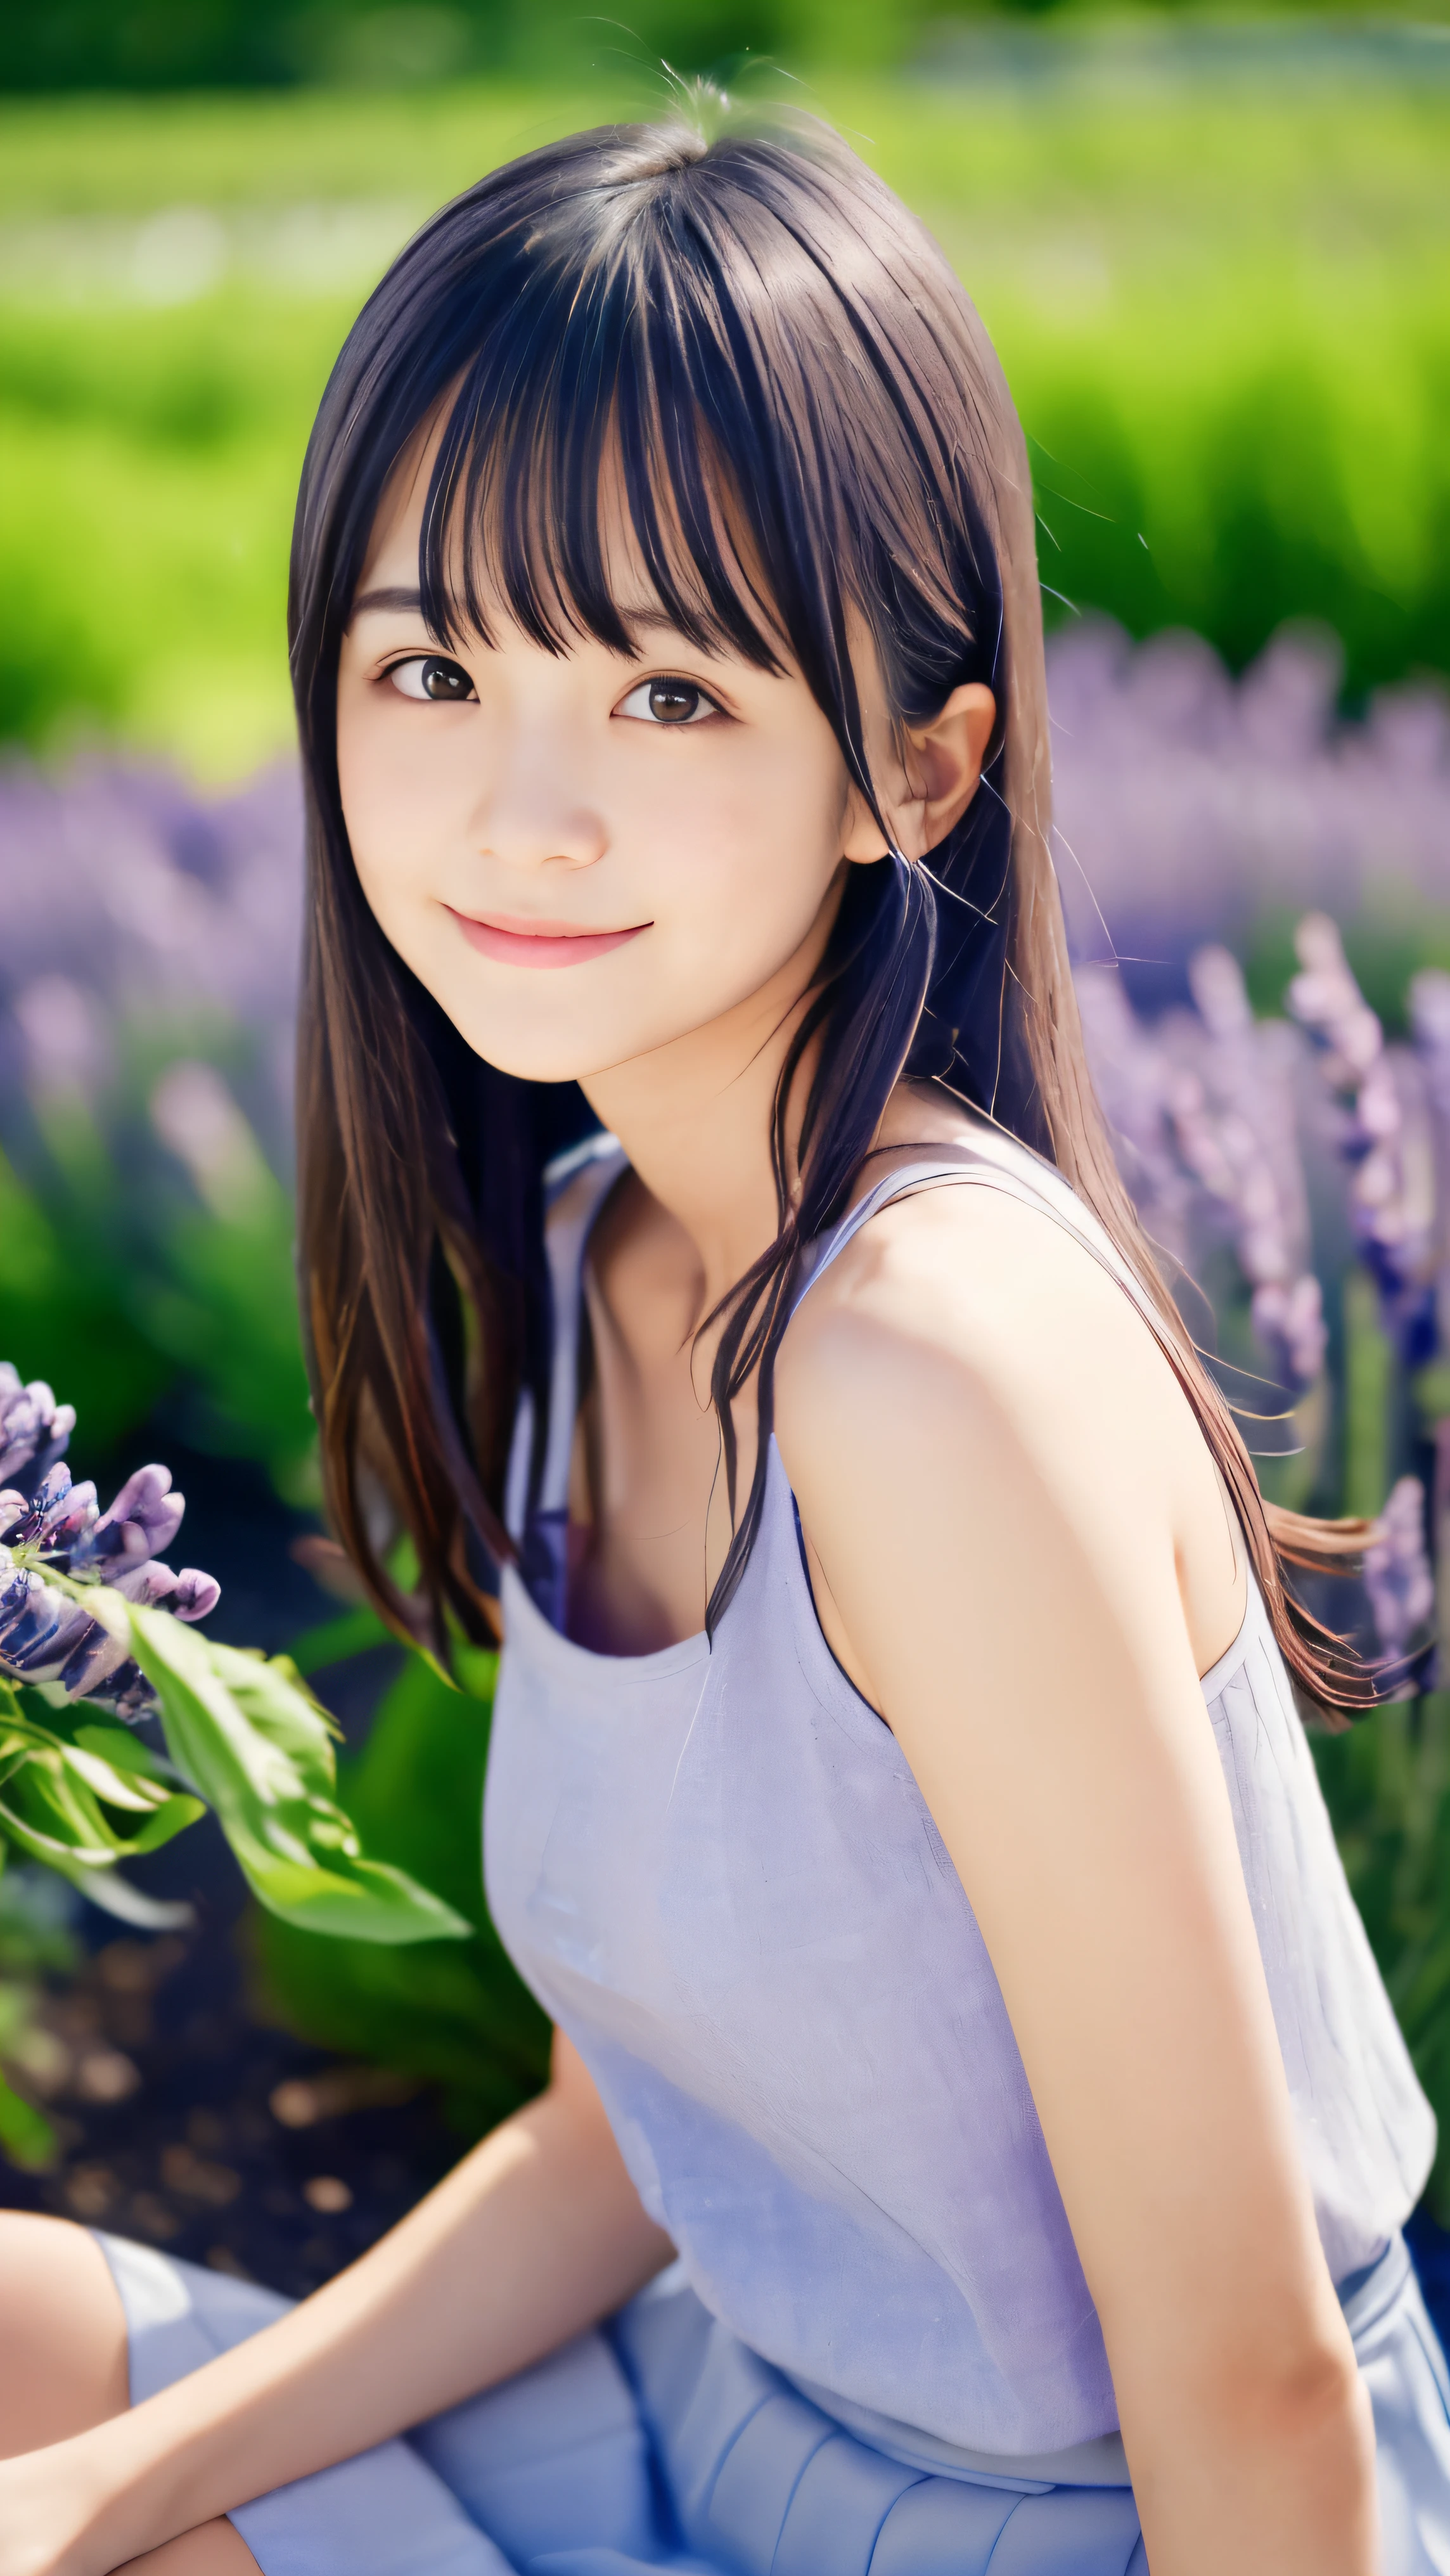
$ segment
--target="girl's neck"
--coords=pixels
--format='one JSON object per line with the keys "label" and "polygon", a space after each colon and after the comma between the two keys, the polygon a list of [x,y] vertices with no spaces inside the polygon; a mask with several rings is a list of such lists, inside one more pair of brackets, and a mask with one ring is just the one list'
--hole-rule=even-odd
{"label": "girl's neck", "polygon": [[[654,1051],[585,1079],[581,1088],[606,1127],[618,1137],[640,1182],[686,1233],[700,1262],[699,1313],[703,1318],[775,1238],[780,1222],[769,1141],[780,1075],[807,1002],[825,937],[818,924],[810,939],[770,983],[720,1018]],[[811,1069],[810,1049],[792,1086],[786,1125],[787,1179],[794,1184],[796,1143]]]}

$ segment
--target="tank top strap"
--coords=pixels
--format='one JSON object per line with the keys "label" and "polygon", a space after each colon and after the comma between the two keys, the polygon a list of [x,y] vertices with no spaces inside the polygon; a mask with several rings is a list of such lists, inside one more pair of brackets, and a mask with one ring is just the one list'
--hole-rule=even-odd
{"label": "tank top strap", "polygon": [[925,1157],[897,1168],[871,1187],[819,1241],[794,1300],[795,1307],[858,1232],[888,1203],[926,1188],[947,1185],[990,1187],[1040,1211],[1062,1226],[1129,1296],[1158,1335],[1163,1328],[1148,1293],[1103,1226],[1057,1169],[1005,1131],[983,1125],[947,1157]]}
{"label": "tank top strap", "polygon": [[[577,1413],[584,1257],[596,1215],[627,1161],[623,1148],[614,1136],[602,1131],[554,1160],[545,1170],[546,1217],[545,1238],[550,1280],[553,1334],[547,1442],[532,1507],[530,1489],[535,1429],[533,1396],[526,1389],[519,1400],[505,1488],[505,1525],[518,1548],[526,1583],[549,1616],[562,1603],[569,1478]],[[924,1155],[883,1176],[817,1241],[793,1301],[792,1312],[849,1242],[888,1203],[926,1188],[950,1185],[989,1186],[1041,1211],[1063,1226],[1133,1300],[1156,1333],[1162,1331],[1147,1293],[1100,1223],[1057,1170],[1008,1133],[984,1124],[948,1155]]]}
{"label": "tank top strap", "polygon": [[607,1193],[625,1166],[625,1151],[613,1135],[601,1131],[555,1159],[545,1168],[545,1244],[551,1291],[552,1347],[547,1441],[532,1513],[529,1492],[535,1425],[532,1393],[523,1390],[514,1427],[505,1490],[505,1525],[516,1544],[523,1545],[527,1531],[546,1540],[556,1525],[561,1532],[567,1516],[568,1487],[577,1412],[583,1263],[591,1228]]}

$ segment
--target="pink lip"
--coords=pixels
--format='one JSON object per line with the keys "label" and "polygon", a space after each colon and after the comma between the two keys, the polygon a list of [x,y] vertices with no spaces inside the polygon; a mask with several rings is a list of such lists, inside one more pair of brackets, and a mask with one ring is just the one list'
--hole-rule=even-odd
{"label": "pink lip", "polygon": [[603,955],[638,936],[650,923],[643,923],[622,929],[594,933],[577,931],[560,924],[537,923],[512,917],[474,918],[448,907],[466,939],[478,952],[494,960],[534,969],[572,966]]}

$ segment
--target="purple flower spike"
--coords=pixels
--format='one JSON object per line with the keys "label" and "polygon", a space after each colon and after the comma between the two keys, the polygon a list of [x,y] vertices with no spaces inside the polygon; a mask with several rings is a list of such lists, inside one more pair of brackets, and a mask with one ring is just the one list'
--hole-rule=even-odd
{"label": "purple flower spike", "polygon": [[57,1407],[51,1387],[39,1380],[22,1385],[14,1368],[6,1362],[0,1382],[0,1480],[8,1480],[31,1468],[33,1476],[42,1475],[61,1454],[76,1420],[72,1406]]}
{"label": "purple flower spike", "polygon": [[1251,1318],[1255,1333],[1273,1355],[1285,1384],[1306,1389],[1313,1384],[1323,1363],[1328,1339],[1320,1282],[1313,1273],[1303,1273],[1290,1284],[1278,1279],[1265,1279],[1252,1291]]}
{"label": "purple flower spike", "polygon": [[1419,1058],[1400,1046],[1387,1047],[1379,1021],[1359,990],[1332,920],[1312,913],[1299,923],[1294,942],[1302,967],[1286,993],[1290,1012],[1315,1042],[1326,1086],[1335,1099],[1340,1151],[1350,1172],[1350,1213],[1358,1248],[1379,1289],[1383,1321],[1410,1367],[1429,1357],[1434,1339],[1435,1210],[1433,1196],[1432,1094],[1423,1049]]}
{"label": "purple flower spike", "polygon": [[171,1569],[150,1559],[137,1563],[127,1563],[121,1571],[110,1578],[113,1588],[125,1598],[138,1606],[147,1607],[169,1600],[177,1587],[177,1578]]}
{"label": "purple flower spike", "polygon": [[215,1578],[194,1568],[183,1568],[177,1578],[175,1591],[168,1605],[177,1618],[190,1623],[206,1618],[215,1607],[220,1596],[220,1587]]}
{"label": "purple flower spike", "polygon": [[128,1478],[107,1512],[98,1520],[91,1535],[92,1551],[99,1560],[119,1555],[140,1561],[161,1553],[173,1542],[185,1514],[184,1496],[172,1492],[170,1471],[159,1464],[141,1467]]}
{"label": "purple flower spike", "polygon": [[97,1491],[92,1480],[70,1486],[59,1502],[47,1512],[43,1534],[46,1547],[66,1550],[72,1554],[98,1519]]}
{"label": "purple flower spike", "polygon": [[1426,1497],[1422,1482],[1411,1474],[1397,1481],[1378,1520],[1379,1537],[1364,1558],[1364,1579],[1381,1647],[1387,1659],[1399,1660],[1407,1654],[1434,1611],[1434,1585],[1425,1542]]}
{"label": "purple flower spike", "polygon": [[0,1663],[27,1680],[37,1681],[56,1678],[69,1656],[95,1626],[83,1609],[49,1586],[33,1570],[13,1568],[8,1550],[0,1550],[5,1562],[0,1567]]}
{"label": "purple flower spike", "polygon": [[95,1622],[88,1622],[88,1632],[74,1647],[56,1677],[71,1699],[94,1694],[129,1662],[128,1644],[124,1637],[115,1637]]}
{"label": "purple flower spike", "polygon": [[1357,1092],[1382,1054],[1384,1042],[1380,1022],[1363,997],[1346,961],[1337,925],[1324,914],[1311,912],[1300,921],[1294,937],[1301,970],[1290,983],[1286,998],[1293,1017],[1312,1034],[1326,1052],[1326,1075],[1337,1088]]}
{"label": "purple flower spike", "polygon": [[0,1497],[0,1503],[15,1507],[0,1511],[0,1526],[12,1547],[22,1544],[34,1546],[48,1559],[57,1560],[68,1555],[73,1561],[84,1554],[84,1540],[97,1518],[96,1489],[90,1481],[73,1486],[68,1467],[61,1461],[51,1467],[27,1500],[24,1496]]}
{"label": "purple flower spike", "polygon": [[[215,1580],[192,1567],[178,1575],[159,1558],[180,1527],[186,1506],[164,1465],[148,1464],[129,1477],[107,1512],[101,1516],[93,1482],[74,1483],[61,1455],[75,1418],[41,1380],[23,1386],[13,1365],[0,1362],[0,1469],[18,1481],[0,1491],[0,1675],[32,1682],[59,1680],[70,1698],[95,1697],[128,1721],[153,1706],[154,1696],[126,1647],[87,1611],[85,1585],[99,1579],[139,1607],[162,1604],[189,1622],[206,1617],[220,1596]],[[59,1577],[69,1577],[79,1592],[60,1588]]]}
{"label": "purple flower spike", "polygon": [[44,1543],[56,1523],[64,1519],[70,1500],[72,1481],[69,1469],[62,1461],[51,1466],[33,1490],[21,1535],[26,1539]]}

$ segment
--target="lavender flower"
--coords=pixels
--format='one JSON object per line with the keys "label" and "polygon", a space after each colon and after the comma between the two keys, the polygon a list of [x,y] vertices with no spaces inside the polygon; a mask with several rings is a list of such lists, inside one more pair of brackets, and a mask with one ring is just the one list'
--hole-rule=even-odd
{"label": "lavender flower", "polygon": [[1439,1346],[1450,1349],[1450,974],[1434,968],[1420,971],[1411,980],[1408,997],[1410,1020],[1423,1081],[1432,1159],[1431,1187],[1435,1210],[1433,1260]]}
{"label": "lavender flower", "polygon": [[1256,1024],[1239,963],[1226,949],[1214,946],[1198,950],[1189,962],[1189,981],[1206,1037],[1199,1052],[1204,1105],[1196,1125],[1202,1130],[1212,1120],[1210,1152],[1223,1174],[1217,1184],[1243,1276],[1250,1287],[1252,1325],[1285,1383],[1306,1389],[1320,1373],[1327,1339],[1320,1286],[1309,1267],[1308,1204],[1296,1131],[1292,1054],[1282,1044],[1288,1033],[1276,1024]]}
{"label": "lavender flower", "polygon": [[1251,1297],[1251,1321],[1283,1384],[1306,1389],[1320,1373],[1326,1341],[1321,1291],[1309,1265],[1308,1208],[1295,1128],[1292,1041],[1285,1029],[1255,1024],[1239,965],[1226,950],[1198,950],[1188,969],[1197,1011],[1169,1013],[1151,1032],[1133,1015],[1120,975],[1091,967],[1079,970],[1078,989],[1089,1056],[1129,1187],[1149,1234],[1193,1275],[1225,1236],[1232,1244]]}
{"label": "lavender flower", "polygon": [[[150,1037],[173,1021],[184,1046],[200,1011],[213,1025],[248,1032],[256,1042],[241,1106],[276,1169],[285,1173],[290,1155],[292,1038],[296,1007],[303,876],[301,805],[296,771],[279,765],[228,797],[206,800],[177,776],[135,764],[82,761],[58,778],[16,762],[0,769],[0,912],[6,931],[0,954],[0,1131],[23,1140],[28,1100],[64,1094],[96,1101],[130,1029],[144,1025]],[[68,889],[65,903],[54,900],[57,882]]]}
{"label": "lavender flower", "polygon": [[1203,640],[1169,633],[1136,647],[1108,621],[1089,618],[1059,631],[1048,644],[1058,861],[1074,954],[1079,961],[1131,960],[1131,989],[1167,1001],[1194,949],[1212,940],[1240,948],[1263,914],[1321,908],[1347,920],[1374,908],[1390,872],[1409,911],[1443,909],[1450,894],[1450,703],[1442,687],[1417,681],[1379,695],[1364,722],[1341,724],[1336,712],[1342,660],[1332,638],[1282,634],[1237,682]]}
{"label": "lavender flower", "polygon": [[189,1622],[206,1617],[220,1596],[214,1579],[190,1567],[177,1573],[157,1559],[178,1533],[185,1506],[164,1466],[146,1465],[129,1477],[107,1512],[101,1513],[93,1482],[74,1483],[62,1456],[74,1421],[73,1409],[56,1405],[51,1390],[40,1380],[23,1387],[13,1366],[0,1362],[0,1465],[13,1483],[0,1492],[0,1677],[59,1684],[70,1698],[101,1696],[125,1716],[149,1706],[150,1692],[129,1654],[129,1640],[86,1610],[84,1586],[100,1581],[138,1605],[162,1604]]}
{"label": "lavender flower", "polygon": [[[1364,1559],[1364,1578],[1382,1654],[1390,1665],[1404,1662],[1434,1613],[1434,1583],[1425,1540],[1426,1496],[1420,1478],[1406,1474],[1395,1484],[1377,1524],[1379,1535]],[[1408,1695],[1413,1685],[1407,1681],[1398,1695]]]}
{"label": "lavender flower", "polygon": [[1304,1272],[1291,1282],[1276,1279],[1262,1281],[1253,1288],[1250,1304],[1251,1323],[1258,1339],[1274,1361],[1282,1382],[1301,1391],[1312,1386],[1322,1368],[1328,1339],[1321,1284],[1313,1272]]}
{"label": "lavender flower", "polygon": [[51,1388],[39,1379],[23,1386],[12,1364],[0,1361],[0,1479],[9,1479],[25,1465],[42,1474],[51,1462],[62,1455],[76,1418],[73,1407],[57,1407]]}
{"label": "lavender flower", "polygon": [[1147,1233],[1176,1263],[1193,1267],[1195,1181],[1183,1167],[1170,1114],[1172,1067],[1156,1037],[1135,1014],[1118,971],[1089,965],[1078,972],[1076,990],[1086,1048],[1098,1094],[1114,1138],[1117,1160]]}
{"label": "lavender flower", "polygon": [[1433,1160],[1422,1066],[1404,1049],[1387,1049],[1378,1017],[1367,1004],[1348,965],[1337,926],[1325,915],[1311,912],[1297,927],[1295,945],[1301,969],[1286,993],[1289,1010],[1316,1043],[1326,1085],[1339,1106],[1338,1144],[1351,1171],[1350,1214],[1358,1247],[1379,1288],[1384,1319],[1411,1364],[1429,1357],[1434,1345],[1432,1279],[1434,1222]]}

